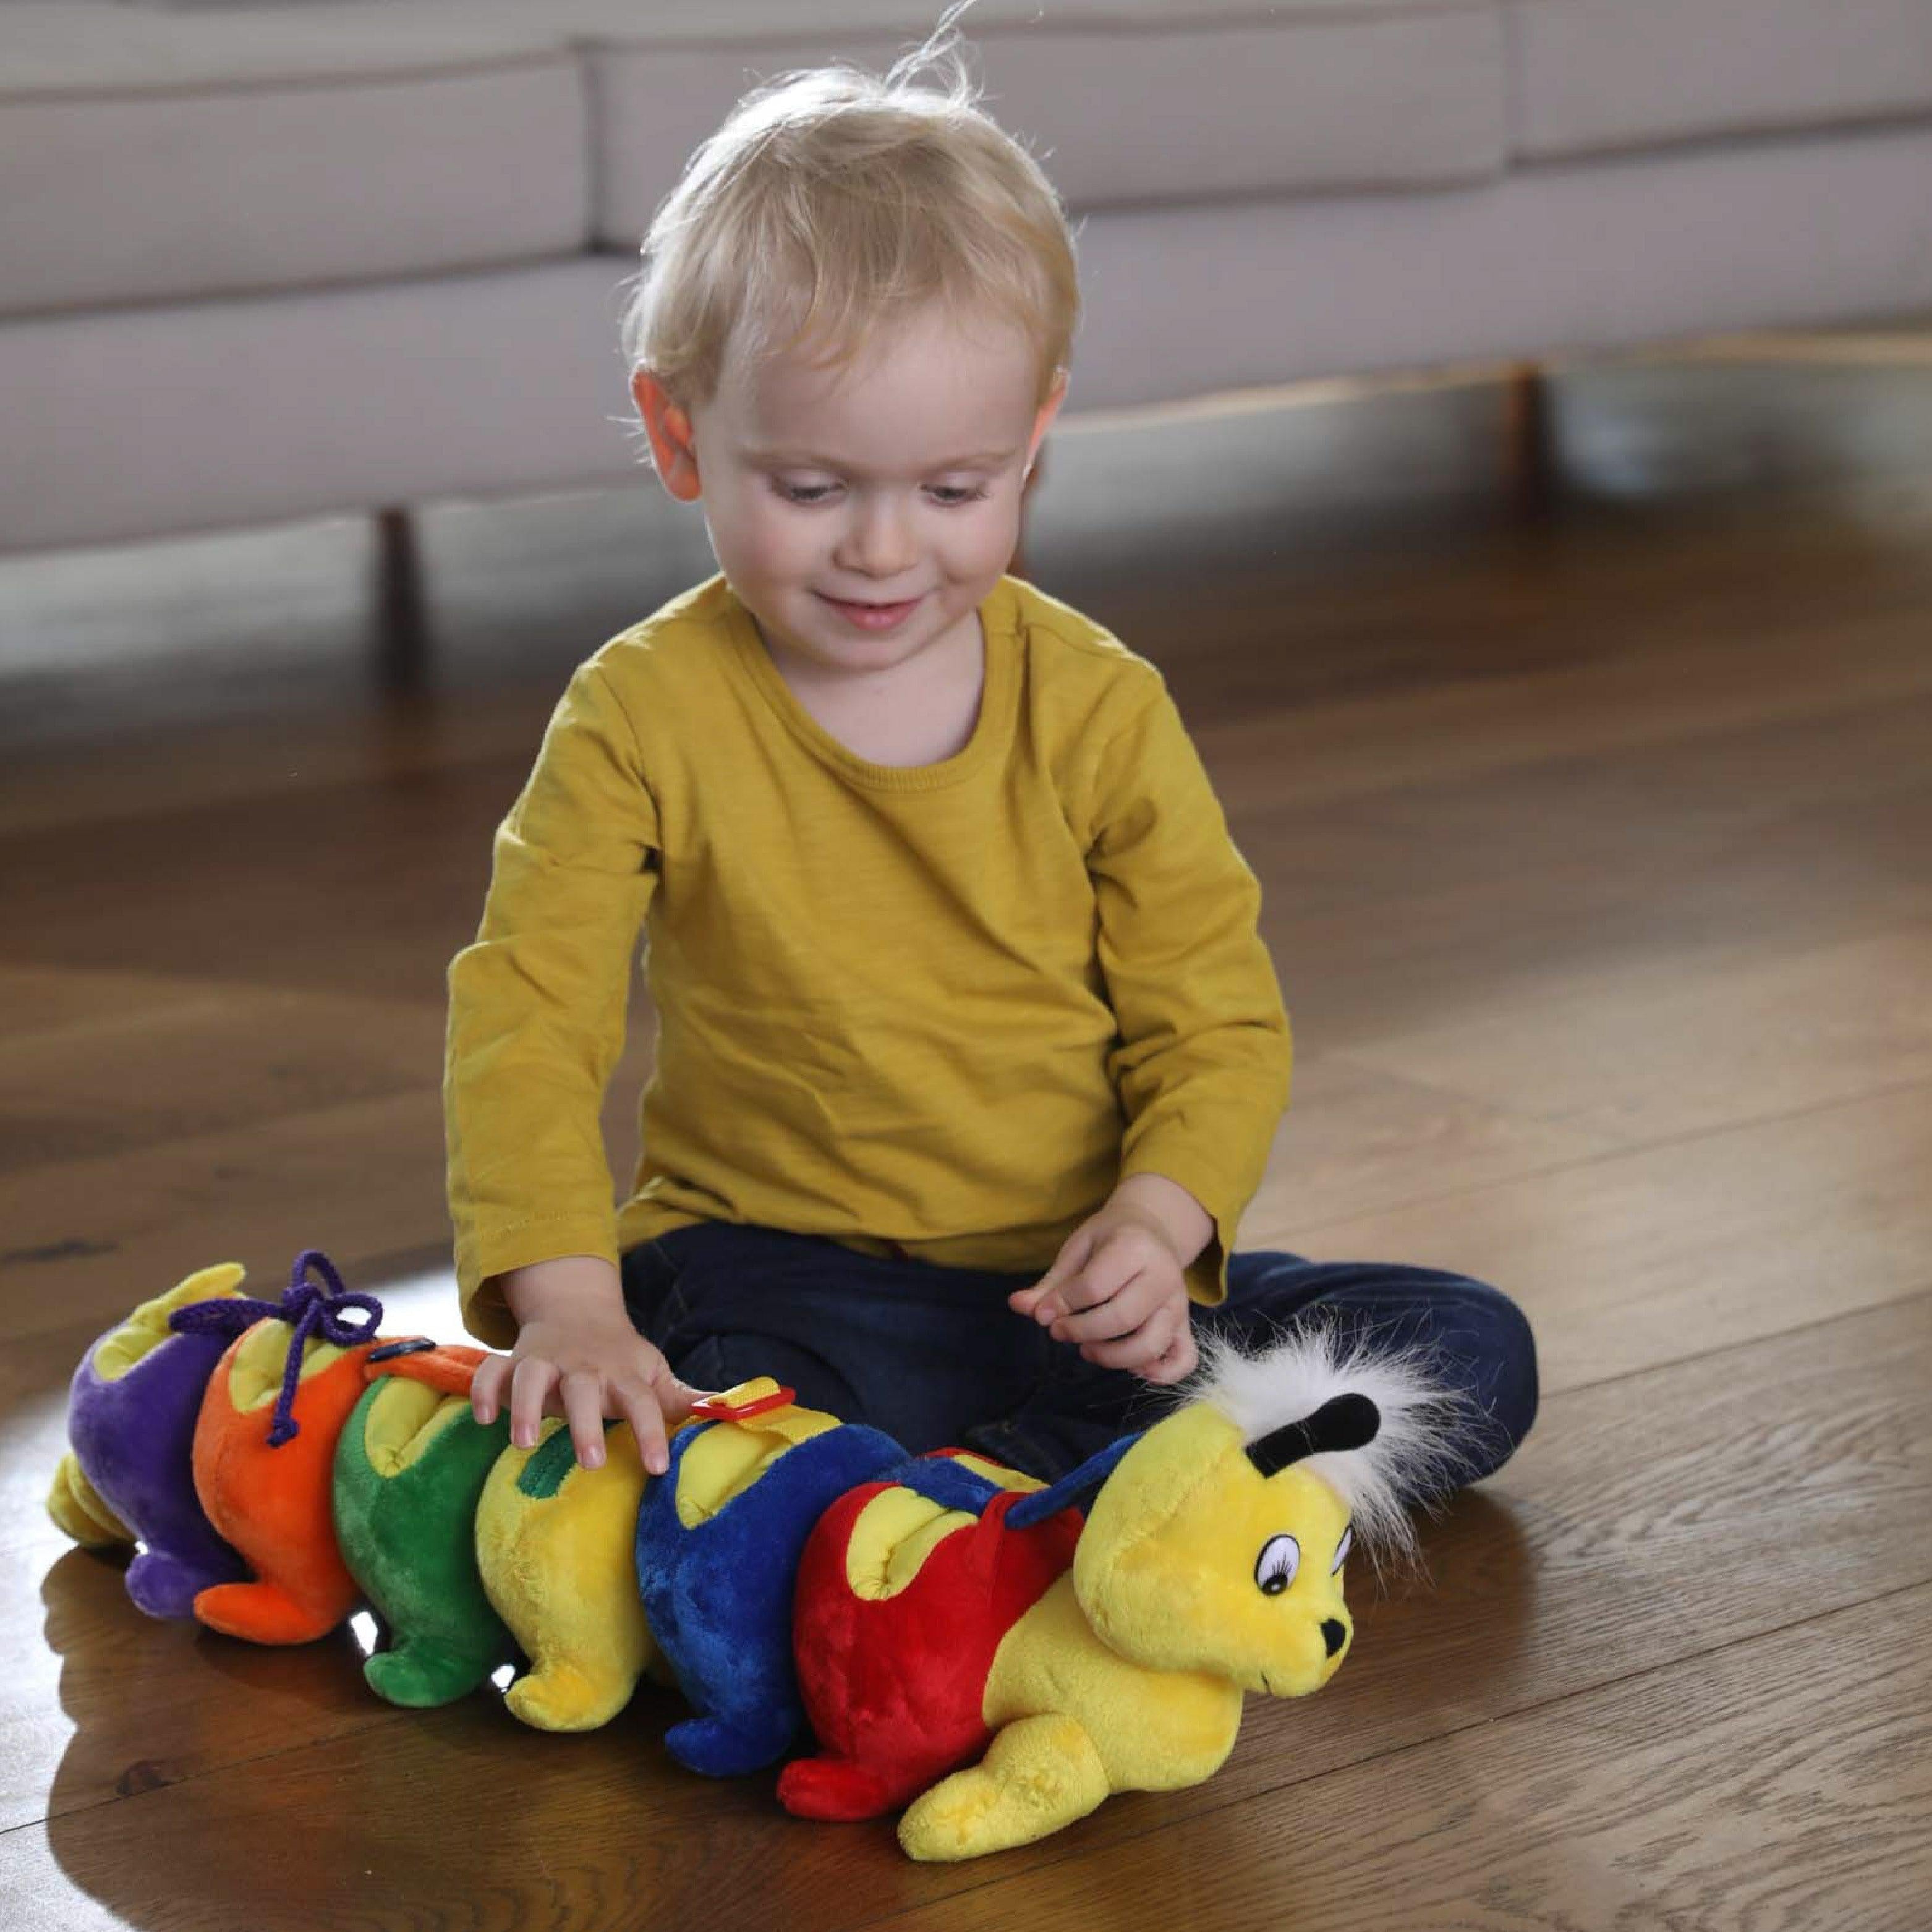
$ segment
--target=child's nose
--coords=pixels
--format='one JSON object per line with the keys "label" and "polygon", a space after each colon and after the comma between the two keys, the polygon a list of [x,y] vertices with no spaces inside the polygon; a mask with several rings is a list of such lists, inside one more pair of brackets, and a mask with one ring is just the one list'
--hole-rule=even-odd
{"label": "child's nose", "polygon": [[837,560],[839,565],[871,577],[886,579],[908,569],[916,560],[916,549],[908,512],[904,506],[884,496],[860,500],[846,525]]}

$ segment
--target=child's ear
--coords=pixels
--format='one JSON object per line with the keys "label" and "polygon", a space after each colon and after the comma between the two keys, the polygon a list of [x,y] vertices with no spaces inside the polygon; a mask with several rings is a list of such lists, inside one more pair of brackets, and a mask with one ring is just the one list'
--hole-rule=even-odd
{"label": "child's ear", "polygon": [[1070,372],[1063,367],[1056,370],[1054,381],[1046,400],[1037,413],[1029,446],[1028,454],[1028,470],[1030,470],[1036,458],[1040,442],[1057,415],[1067,392]]}
{"label": "child's ear", "polygon": [[641,368],[633,373],[632,387],[634,399],[650,441],[658,475],[669,493],[680,502],[695,501],[700,494],[700,478],[690,418],[687,412],[673,402],[657,379]]}

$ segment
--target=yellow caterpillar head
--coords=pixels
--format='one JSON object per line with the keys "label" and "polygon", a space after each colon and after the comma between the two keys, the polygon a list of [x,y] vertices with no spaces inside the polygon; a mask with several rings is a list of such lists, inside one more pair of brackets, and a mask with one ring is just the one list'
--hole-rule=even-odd
{"label": "yellow caterpillar head", "polygon": [[1440,1468],[1457,1405],[1413,1360],[1343,1352],[1330,1336],[1299,1336],[1256,1358],[1214,1346],[1185,1405],[1150,1428],[1123,1457],[1095,1499],[1075,1556],[1074,1588],[1090,1624],[1115,1650],[1150,1669],[1205,1672],[1274,1696],[1302,1695],[1326,1683],[1348,1653],[1354,1627],[1343,1598],[1344,1567],[1358,1534],[1403,1550],[1413,1542],[1402,1497],[1427,1492]]}

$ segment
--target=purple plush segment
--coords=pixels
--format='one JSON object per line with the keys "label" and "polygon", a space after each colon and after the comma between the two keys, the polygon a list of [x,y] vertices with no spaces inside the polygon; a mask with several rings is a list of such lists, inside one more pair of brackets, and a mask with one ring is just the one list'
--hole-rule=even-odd
{"label": "purple plush segment", "polygon": [[250,1574],[242,1558],[218,1534],[201,1508],[193,1480],[192,1446],[201,1403],[208,1380],[229,1345],[223,1336],[176,1334],[161,1342],[120,1378],[104,1382],[92,1366],[98,1342],[89,1348],[71,1383],[68,1418],[69,1438],[82,1469],[104,1500],[147,1550],[130,1568],[126,1580],[130,1595],[141,1610],[160,1617],[191,1617],[195,1594],[218,1584],[244,1580]]}

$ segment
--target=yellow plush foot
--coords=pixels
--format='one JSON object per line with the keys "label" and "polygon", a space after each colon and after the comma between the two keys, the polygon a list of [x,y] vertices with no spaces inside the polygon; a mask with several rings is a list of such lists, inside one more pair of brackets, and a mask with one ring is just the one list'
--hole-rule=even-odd
{"label": "yellow plush foot", "polygon": [[619,1670],[596,1678],[572,1662],[539,1662],[506,1694],[506,1703],[515,1718],[532,1727],[557,1732],[596,1729],[618,1715],[630,1702],[638,1679],[627,1670]]}
{"label": "yellow plush foot", "polygon": [[998,1733],[981,1764],[949,1777],[916,1801],[902,1816],[898,1835],[903,1850],[916,1860],[961,1860],[1034,1841],[1089,1814],[1108,1795],[1110,1786],[1099,1753],[1076,1720],[1060,1714],[1043,1714],[1011,1722]]}
{"label": "yellow plush foot", "polygon": [[86,1547],[104,1549],[134,1544],[135,1539],[94,1489],[72,1452],[68,1452],[58,1466],[47,1501],[48,1511],[56,1524],[74,1541]]}

